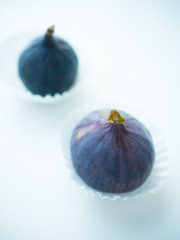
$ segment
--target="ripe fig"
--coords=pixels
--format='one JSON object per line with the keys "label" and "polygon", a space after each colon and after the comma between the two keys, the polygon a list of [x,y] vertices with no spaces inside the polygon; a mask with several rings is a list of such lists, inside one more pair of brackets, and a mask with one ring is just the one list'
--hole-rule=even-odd
{"label": "ripe fig", "polygon": [[57,93],[62,93],[70,88],[74,84],[77,74],[78,64],[78,60],[76,54],[71,46],[65,41],[59,37],[53,36],[54,30],[54,26],[49,27],[45,35],[36,39],[24,50],[20,56],[18,64],[18,69],[20,77],[26,88],[34,94],[40,94],[42,97],[48,94],[53,95]]}
{"label": "ripe fig", "polygon": [[88,186],[100,191],[110,193],[122,193],[132,191],[145,182],[151,171],[153,166],[155,156],[155,152],[151,136],[149,132],[142,123],[135,118],[125,112],[114,110],[110,111],[110,109],[102,109],[91,113],[81,120],[74,130],[71,139],[71,156],[74,167],[77,173]]}

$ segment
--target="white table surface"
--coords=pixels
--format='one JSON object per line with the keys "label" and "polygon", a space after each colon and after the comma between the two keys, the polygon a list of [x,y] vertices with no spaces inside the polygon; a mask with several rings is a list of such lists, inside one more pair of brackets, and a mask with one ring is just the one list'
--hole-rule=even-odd
{"label": "white table surface", "polygon": [[[40,34],[44,32],[46,28],[52,24],[56,24],[56,32],[73,43],[77,43],[86,57],[84,84],[72,97],[58,104],[50,105],[37,104],[20,98],[8,92],[8,88],[1,86],[0,91],[0,240],[70,240],[97,240],[144,239],[173,240],[180,239],[180,209],[179,205],[180,199],[179,185],[180,181],[180,153],[179,149],[180,119],[179,105],[180,101],[180,8],[180,1],[171,0],[167,1],[120,1],[116,0],[108,1],[93,0],[89,1],[76,0],[44,1],[13,1],[8,0],[0,2],[0,44],[13,35],[34,30],[38,30]],[[101,200],[97,197],[93,198],[85,195],[79,191],[69,177],[59,143],[59,135],[62,122],[70,111],[80,103],[88,101],[99,101],[97,99],[107,101],[113,100],[120,105],[126,104],[132,107],[136,107],[148,113],[161,128],[166,137],[171,163],[170,171],[168,180],[161,191],[125,201],[117,201]]]}

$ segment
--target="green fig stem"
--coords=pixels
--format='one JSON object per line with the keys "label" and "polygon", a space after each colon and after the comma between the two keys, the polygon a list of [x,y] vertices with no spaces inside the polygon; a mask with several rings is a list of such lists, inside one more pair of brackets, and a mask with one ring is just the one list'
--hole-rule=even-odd
{"label": "green fig stem", "polygon": [[116,110],[111,110],[109,118],[108,118],[111,123],[122,124],[125,122],[125,119],[123,115],[120,115],[118,111]]}
{"label": "green fig stem", "polygon": [[53,25],[47,29],[46,33],[46,37],[50,38],[50,36],[51,38],[54,32],[55,26]]}

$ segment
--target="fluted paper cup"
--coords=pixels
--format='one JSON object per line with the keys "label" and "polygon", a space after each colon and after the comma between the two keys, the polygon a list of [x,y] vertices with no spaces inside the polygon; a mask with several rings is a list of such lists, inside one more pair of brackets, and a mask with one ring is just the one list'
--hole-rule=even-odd
{"label": "fluted paper cup", "polygon": [[9,92],[9,94],[14,94],[23,99],[29,100],[35,102],[47,104],[57,103],[72,96],[81,85],[86,75],[87,68],[86,65],[87,61],[85,55],[79,46],[76,43],[75,51],[77,55],[79,63],[78,70],[78,74],[75,82],[72,87],[65,91],[61,94],[57,93],[53,96],[48,94],[43,97],[37,94],[33,94],[25,87],[20,78],[18,74],[18,63],[19,57],[22,52],[33,40],[41,35],[37,30],[36,32],[24,33],[17,35],[13,36],[0,44],[0,67],[1,65],[0,72],[0,82]]}
{"label": "fluted paper cup", "polygon": [[[68,116],[64,121],[61,127],[61,144],[64,156],[66,160],[66,166],[70,173],[70,177],[74,182],[78,188],[82,190],[86,194],[88,194],[94,197],[96,196],[102,199],[118,200],[117,199],[125,200],[129,198],[136,198],[141,195],[152,193],[154,193],[162,188],[164,182],[166,181],[168,173],[169,163],[168,152],[165,139],[161,131],[154,122],[151,122],[147,116],[141,112],[137,110],[131,110],[130,112],[125,109],[122,109],[116,105],[110,104],[95,104],[88,103],[75,108]],[[85,183],[79,176],[76,172],[73,166],[71,159],[70,146],[70,142],[73,130],[79,122],[83,118],[92,111],[104,108],[109,108],[110,106],[113,110],[116,106],[116,108],[126,112],[130,114],[142,122],[150,132],[152,137],[155,150],[155,160],[153,168],[150,175],[144,183],[139,187],[133,191],[125,193],[107,193],[101,192],[92,188]]]}

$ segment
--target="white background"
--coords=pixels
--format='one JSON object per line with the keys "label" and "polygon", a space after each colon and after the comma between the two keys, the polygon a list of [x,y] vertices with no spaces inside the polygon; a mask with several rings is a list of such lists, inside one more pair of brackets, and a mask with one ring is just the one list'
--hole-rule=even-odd
{"label": "white background", "polygon": [[[46,28],[52,24],[56,24],[56,33],[69,40],[72,44],[80,46],[79,58],[81,63],[81,55],[85,56],[84,83],[75,95],[59,104],[49,105],[38,104],[21,99],[9,92],[7,87],[1,86],[0,91],[0,240],[70,240],[89,240],[144,239],[173,240],[180,239],[180,209],[179,205],[180,199],[179,185],[180,181],[180,154],[179,149],[180,119],[179,105],[180,99],[179,89],[180,73],[180,1],[171,0],[167,1],[120,1],[116,0],[106,1],[95,0],[87,1],[78,0],[42,1],[20,1],[0,0],[0,44],[13,35],[38,29],[39,34],[43,34]],[[161,191],[134,199],[113,202],[87,196],[77,189],[69,177],[59,143],[59,135],[62,122],[73,108],[82,102],[91,101],[97,101],[97,99],[105,101],[113,101],[119,105],[124,104],[140,109],[148,113],[161,128],[166,137],[171,163],[169,178]],[[2,82],[7,80],[1,78]]]}

